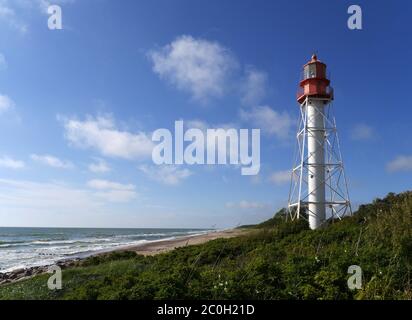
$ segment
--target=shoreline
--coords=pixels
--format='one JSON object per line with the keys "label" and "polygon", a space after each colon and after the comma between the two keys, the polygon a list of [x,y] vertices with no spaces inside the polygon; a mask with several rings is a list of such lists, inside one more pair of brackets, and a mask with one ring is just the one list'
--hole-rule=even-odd
{"label": "shoreline", "polygon": [[41,274],[47,273],[50,266],[56,265],[64,269],[76,266],[80,262],[90,257],[109,254],[115,252],[131,251],[144,256],[152,256],[172,251],[178,248],[193,245],[199,245],[217,239],[226,239],[236,237],[246,233],[248,231],[241,229],[228,229],[226,230],[214,231],[206,232],[201,234],[189,235],[173,238],[175,239],[164,239],[141,244],[124,246],[92,253],[86,256],[63,259],[58,261],[54,264],[50,265],[39,266],[17,269],[9,272],[1,273],[0,271],[0,285],[13,283],[28,279]]}
{"label": "shoreline", "polygon": [[240,229],[226,229],[228,230],[215,231],[211,231],[206,233],[195,235],[184,236],[173,239],[167,240],[162,240],[143,244],[127,246],[128,247],[119,248],[113,251],[133,251],[140,255],[151,256],[159,254],[168,252],[178,248],[187,246],[196,245],[202,244],[212,240],[233,238],[245,233],[247,231]]}

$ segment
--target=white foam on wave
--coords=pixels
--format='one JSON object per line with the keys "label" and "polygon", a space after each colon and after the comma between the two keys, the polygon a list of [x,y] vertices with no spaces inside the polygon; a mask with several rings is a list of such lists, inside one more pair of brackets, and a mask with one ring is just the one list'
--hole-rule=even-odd
{"label": "white foam on wave", "polygon": [[179,237],[190,237],[210,232],[210,230],[192,230],[190,231],[152,232],[113,235],[102,237],[87,237],[81,238],[56,240],[51,237],[51,239],[26,239],[23,241],[14,241],[4,242],[0,244],[0,273],[9,272],[17,269],[51,265],[60,260],[71,258],[84,258],[95,254],[113,251],[113,250],[142,245],[148,243],[173,240]]}

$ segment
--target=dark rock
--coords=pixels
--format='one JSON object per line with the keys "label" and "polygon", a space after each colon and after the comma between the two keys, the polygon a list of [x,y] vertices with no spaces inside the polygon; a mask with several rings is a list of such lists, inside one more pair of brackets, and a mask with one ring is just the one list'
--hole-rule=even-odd
{"label": "dark rock", "polygon": [[24,268],[18,269],[17,269],[10,273],[16,275],[17,275],[21,274],[25,272],[25,269]]}
{"label": "dark rock", "polygon": [[28,277],[32,275],[33,271],[32,269],[27,269],[24,273],[23,275],[24,277]]}

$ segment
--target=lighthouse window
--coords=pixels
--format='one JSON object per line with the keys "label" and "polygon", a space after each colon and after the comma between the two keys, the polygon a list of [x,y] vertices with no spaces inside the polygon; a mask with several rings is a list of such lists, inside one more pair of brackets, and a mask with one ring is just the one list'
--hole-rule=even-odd
{"label": "lighthouse window", "polygon": [[316,64],[311,64],[306,66],[305,65],[304,72],[304,78],[306,79],[311,78],[315,78],[316,76]]}
{"label": "lighthouse window", "polygon": [[317,74],[319,78],[325,78],[326,76],[326,66],[321,64],[319,64],[318,67]]}

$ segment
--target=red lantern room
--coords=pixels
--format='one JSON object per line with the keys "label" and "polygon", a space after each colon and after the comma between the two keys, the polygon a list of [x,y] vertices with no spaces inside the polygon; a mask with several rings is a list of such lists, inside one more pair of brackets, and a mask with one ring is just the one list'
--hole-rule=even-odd
{"label": "red lantern room", "polygon": [[314,54],[311,59],[303,68],[303,78],[300,83],[300,87],[297,96],[297,101],[301,104],[305,101],[306,97],[311,97],[324,98],[328,100],[334,100],[333,90],[330,86],[330,80],[326,76],[326,64],[325,64],[318,60],[316,55]]}

